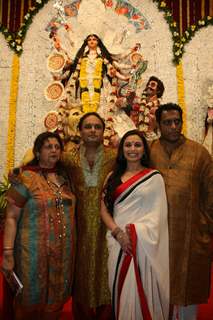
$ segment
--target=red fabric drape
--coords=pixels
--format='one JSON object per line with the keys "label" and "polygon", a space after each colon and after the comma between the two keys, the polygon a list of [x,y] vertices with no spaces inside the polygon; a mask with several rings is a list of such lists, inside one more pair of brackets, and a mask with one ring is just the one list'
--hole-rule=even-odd
{"label": "red fabric drape", "polygon": [[195,17],[196,21],[197,21],[202,18],[201,5],[201,1],[195,1],[194,5],[195,3]]}
{"label": "red fabric drape", "polygon": [[195,16],[195,4],[194,0],[189,0],[190,2],[190,23],[191,25],[195,24],[196,21]]}
{"label": "red fabric drape", "polygon": [[16,16],[16,11],[15,4],[16,6],[15,0],[10,0],[9,6],[10,10],[9,28],[10,29],[8,30],[15,31],[15,30],[14,26],[15,28]]}
{"label": "red fabric drape", "polygon": [[179,1],[177,0],[173,0],[175,1],[168,1],[168,3],[167,4],[170,9],[171,10],[174,21],[176,21],[178,24],[179,26]]}
{"label": "red fabric drape", "polygon": [[[190,13],[190,24],[197,24],[198,20],[202,18],[202,10],[205,16],[211,15],[210,8],[210,2],[213,0],[164,0],[169,9],[171,9],[173,15],[174,21],[176,21],[180,27],[183,32],[187,29],[187,8],[189,5]],[[26,14],[30,7],[34,6],[36,4],[36,0],[0,0],[1,6],[2,7],[1,20],[0,22],[12,32],[16,32],[20,27],[22,22],[21,19]]]}
{"label": "red fabric drape", "polygon": [[1,22],[3,26],[8,27],[7,23],[8,17],[8,13],[9,1],[4,1],[2,0],[2,8],[1,17],[2,21],[0,21],[0,24]]}

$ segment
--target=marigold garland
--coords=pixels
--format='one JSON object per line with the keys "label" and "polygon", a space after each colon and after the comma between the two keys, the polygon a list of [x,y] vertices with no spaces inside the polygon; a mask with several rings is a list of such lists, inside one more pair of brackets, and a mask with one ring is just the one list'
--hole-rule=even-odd
{"label": "marigold garland", "polygon": [[183,111],[183,132],[186,136],[187,133],[186,120],[186,114],[187,110],[186,109],[185,98],[184,81],[183,72],[183,68],[182,61],[180,61],[178,65],[176,67],[177,86],[178,98],[178,102],[181,107]]}
{"label": "marigold garland", "polygon": [[12,65],[11,83],[10,88],[9,109],[9,120],[8,133],[7,152],[6,169],[8,173],[14,166],[14,159],[15,141],[16,121],[16,106],[17,102],[18,90],[19,74],[20,64],[19,57],[15,54],[14,53]]}
{"label": "marigold garland", "polygon": [[[89,90],[87,91],[82,92],[81,97],[82,102],[83,106],[83,111],[86,112],[97,111],[98,106],[100,101],[100,93],[94,91],[91,98],[90,94]],[[93,81],[92,81],[94,89],[96,89],[100,90],[101,88],[102,82],[103,60],[101,57],[95,59],[92,72],[93,72],[92,77]],[[89,84],[89,80],[90,74],[88,74],[88,66],[90,63],[88,58],[84,57],[81,62],[80,71],[80,75],[79,79],[80,83],[80,87],[83,89],[88,89]]]}

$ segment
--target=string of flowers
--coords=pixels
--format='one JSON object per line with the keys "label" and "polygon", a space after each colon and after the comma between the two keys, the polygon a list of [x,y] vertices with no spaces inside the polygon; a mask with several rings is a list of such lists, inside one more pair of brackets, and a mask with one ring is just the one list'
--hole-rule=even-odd
{"label": "string of flowers", "polygon": [[18,91],[19,74],[20,64],[19,58],[18,56],[14,54],[13,58],[12,69],[11,84],[10,88],[9,109],[9,116],[8,125],[9,123],[8,132],[7,153],[7,163],[6,168],[7,174],[14,166],[14,159],[15,141],[16,121],[16,110]]}
{"label": "string of flowers", "polygon": [[184,134],[186,135],[187,134],[186,119],[187,109],[186,111],[185,94],[184,83],[183,68],[182,61],[180,61],[176,68],[177,85],[178,101],[178,102],[181,107],[183,111],[183,129],[182,129]]}
{"label": "string of flowers", "polygon": [[17,55],[21,55],[23,49],[22,45],[26,35],[27,31],[29,28],[33,20],[33,18],[43,7],[49,0],[36,0],[34,6],[30,8],[29,9],[27,13],[25,14],[23,22],[21,26],[17,32],[10,32],[7,27],[4,27],[1,23],[0,26],[0,31],[4,36],[9,46]]}
{"label": "string of flowers", "polygon": [[[196,25],[194,24],[189,27],[183,34],[181,38],[181,41],[183,45],[183,50],[185,45],[185,44],[189,42],[192,39],[196,32],[197,31],[204,27],[211,25],[213,25],[213,17],[209,16],[206,16],[206,17],[198,21],[198,23]],[[184,54],[184,49],[183,52]]]}
{"label": "string of flowers", "polygon": [[159,0],[153,0],[153,2],[156,2],[159,10],[164,12],[164,16],[166,20],[169,25],[170,30],[172,34],[173,42],[173,61],[175,64],[179,64],[180,60],[181,60],[185,50],[184,49],[185,45],[190,41],[198,30],[209,25],[213,25],[213,17],[209,16],[207,16],[204,18],[198,21],[198,23],[190,26],[183,34],[182,36],[180,35],[178,26],[177,22],[173,20],[172,14],[165,1]]}
{"label": "string of flowers", "polygon": [[181,107],[183,111],[183,132],[185,135],[187,130],[186,125],[185,117],[186,115],[186,111],[185,94],[184,85],[183,68],[181,59],[183,54],[184,44],[181,37],[180,38],[179,28],[177,22],[173,19],[171,10],[168,8],[165,1],[153,0],[153,1],[158,3],[158,8],[159,10],[164,12],[164,16],[169,26],[170,30],[172,34],[173,42],[173,61],[176,65],[177,90],[178,96],[178,102]]}
{"label": "string of flowers", "polygon": [[171,10],[170,10],[165,1],[157,0],[153,0],[153,2],[156,2],[158,6],[159,11],[163,11],[164,13],[164,17],[167,22],[169,26],[169,28],[172,34],[173,44],[173,53],[174,57],[173,58],[173,62],[176,64],[178,64],[182,56],[183,52],[183,45],[181,42],[178,24],[176,23],[178,22],[174,21]]}

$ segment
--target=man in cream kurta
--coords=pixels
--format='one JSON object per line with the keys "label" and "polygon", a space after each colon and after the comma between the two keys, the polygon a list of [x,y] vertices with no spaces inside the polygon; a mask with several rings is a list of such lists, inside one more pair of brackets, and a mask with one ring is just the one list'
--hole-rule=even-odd
{"label": "man in cream kurta", "polygon": [[213,163],[211,157],[206,149],[201,145],[184,137],[181,133],[182,125],[182,109],[177,105],[170,103],[165,105],[161,105],[156,113],[156,117],[161,133],[161,139],[154,141],[151,145],[151,158],[152,166],[158,169],[163,176],[166,188],[168,203],[169,239],[170,255],[170,293],[171,303],[174,307],[175,313],[179,313],[179,319],[190,320],[196,319],[196,307],[190,305],[195,305],[207,302],[209,294],[210,284],[211,260],[211,237],[213,230]]}

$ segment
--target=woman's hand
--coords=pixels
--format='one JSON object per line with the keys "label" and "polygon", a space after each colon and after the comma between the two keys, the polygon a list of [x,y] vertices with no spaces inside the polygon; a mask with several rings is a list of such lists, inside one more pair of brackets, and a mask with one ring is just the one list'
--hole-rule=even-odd
{"label": "woman's hand", "polygon": [[15,263],[14,262],[14,245],[16,236],[17,228],[17,223],[20,215],[21,209],[21,208],[16,206],[16,205],[11,203],[12,201],[10,196],[9,194],[8,201],[8,202],[6,210],[6,214],[4,231],[3,250],[3,255],[2,268],[8,271],[12,271],[14,267]]}
{"label": "woman's hand", "polygon": [[117,242],[118,241],[121,247],[124,252],[131,255],[132,253],[132,247],[131,242],[129,238],[128,234],[123,231],[122,232],[117,238]]}
{"label": "woman's hand", "polygon": [[132,253],[132,246],[130,238],[128,234],[129,233],[124,232],[121,228],[117,227],[112,232],[113,237],[118,241],[121,247],[124,252],[131,255]]}
{"label": "woman's hand", "polygon": [[3,256],[2,267],[4,270],[11,271],[14,269],[14,259],[13,250],[9,250],[11,251],[3,251]]}

